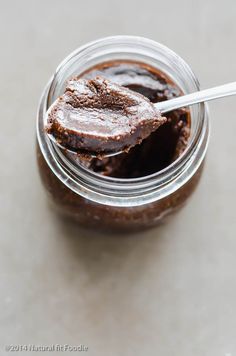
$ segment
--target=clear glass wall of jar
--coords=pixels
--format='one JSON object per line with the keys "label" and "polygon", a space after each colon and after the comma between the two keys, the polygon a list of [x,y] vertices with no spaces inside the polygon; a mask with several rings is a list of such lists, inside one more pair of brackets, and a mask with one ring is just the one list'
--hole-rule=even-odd
{"label": "clear glass wall of jar", "polygon": [[92,42],[78,49],[63,61],[58,68],[46,87],[41,98],[38,112],[37,127],[37,154],[40,174],[45,187],[57,209],[76,220],[80,224],[90,227],[103,228],[109,228],[115,230],[132,230],[154,226],[167,216],[181,207],[197,186],[202,170],[209,137],[209,123],[207,107],[204,103],[190,107],[191,121],[191,132],[188,144],[183,154],[165,169],[145,177],[126,179],[115,178],[103,176],[89,170],[72,160],[49,140],[44,130],[44,116],[48,108],[58,96],[63,93],[66,81],[74,75],[78,75],[95,65],[104,62],[114,60],[131,60],[148,64],[164,73],[174,81],[184,93],[188,93],[199,90],[199,83],[189,66],[175,53],[159,43],[143,38],[131,36],[114,36]]}

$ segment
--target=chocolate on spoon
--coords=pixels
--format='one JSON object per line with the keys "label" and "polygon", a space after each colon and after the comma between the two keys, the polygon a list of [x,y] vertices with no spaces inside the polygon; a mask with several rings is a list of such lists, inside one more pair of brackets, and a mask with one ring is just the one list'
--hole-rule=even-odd
{"label": "chocolate on spoon", "polygon": [[75,78],[70,80],[63,95],[57,99],[49,109],[47,113],[47,122],[46,131],[57,144],[73,152],[94,156],[104,156],[113,155],[128,150],[135,145],[139,144],[161,125],[166,122],[166,118],[162,117],[160,113],[150,101],[144,96],[129,89],[113,83],[101,77],[97,77],[89,80]]}

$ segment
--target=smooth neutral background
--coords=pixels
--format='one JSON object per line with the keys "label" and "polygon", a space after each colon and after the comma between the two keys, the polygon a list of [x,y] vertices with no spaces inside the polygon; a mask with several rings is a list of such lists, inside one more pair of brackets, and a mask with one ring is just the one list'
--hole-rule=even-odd
{"label": "smooth neutral background", "polygon": [[71,355],[76,353],[5,352],[5,345],[31,344],[48,346],[52,344],[88,345],[88,355],[167,356],[236,356],[236,218],[235,206],[236,184],[236,98],[230,98],[210,104],[212,128],[210,145],[204,174],[199,187],[187,206],[166,225],[150,231],[129,236],[112,236],[84,230],[59,220],[57,216],[49,207],[38,176],[35,160],[35,124],[38,101],[43,88],[60,61],[73,50],[85,42],[109,35],[128,34],[145,36],[165,44],[181,55],[195,71],[203,88],[236,80],[236,0],[227,0],[129,1],[102,0],[98,1],[61,0],[39,1],[32,0],[0,1],[0,117],[1,123],[0,144],[0,355],[20,354]]}

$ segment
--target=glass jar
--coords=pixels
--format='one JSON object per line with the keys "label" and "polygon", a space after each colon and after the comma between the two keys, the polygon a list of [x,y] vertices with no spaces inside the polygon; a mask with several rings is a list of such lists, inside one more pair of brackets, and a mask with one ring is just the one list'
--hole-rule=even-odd
{"label": "glass jar", "polygon": [[38,146],[37,153],[39,169],[42,180],[56,208],[60,211],[76,220],[79,224],[91,227],[119,230],[134,230],[154,226],[171,213],[178,210],[186,201],[197,185],[201,174],[209,136],[209,123],[207,107],[204,103],[190,107],[191,123],[191,132],[187,147],[180,157],[163,170],[144,177],[128,179],[114,178],[100,175],[69,159],[65,153],[51,142],[45,133],[43,119],[48,108],[58,96],[63,93],[67,79],[79,74],[97,64],[113,60],[131,60],[148,64],[166,74],[185,94],[199,90],[199,83],[189,66],[176,54],[165,46],[151,40],[139,37],[129,36],[113,36],[94,41],[76,50],[61,63],[46,87],[41,98],[38,112],[37,129],[37,136]]}

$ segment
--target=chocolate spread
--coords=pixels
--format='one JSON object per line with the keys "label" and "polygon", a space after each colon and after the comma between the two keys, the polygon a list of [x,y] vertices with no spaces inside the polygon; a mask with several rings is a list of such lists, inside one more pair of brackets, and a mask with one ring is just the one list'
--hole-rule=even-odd
{"label": "chocolate spread", "polygon": [[66,148],[81,153],[97,155],[116,153],[122,151],[128,152],[130,148],[140,143],[161,125],[167,121],[149,100],[141,94],[98,76],[93,79],[85,79],[75,78],[70,80],[63,95],[55,102],[48,115],[48,123],[47,131],[54,136],[59,143]]}
{"label": "chocolate spread", "polygon": [[[98,228],[116,230],[138,230],[155,225],[166,216],[180,208],[196,188],[202,171],[203,163],[192,177],[183,186],[167,196],[152,203],[139,206],[125,207],[118,207],[99,204],[84,198],[69,188],[57,178],[46,162],[38,146],[38,165],[43,182],[57,209],[67,216],[71,217],[81,225]],[[168,120],[139,145],[134,146],[128,153],[123,153],[113,157],[100,159],[94,158],[90,161],[80,158],[73,154],[68,155],[70,159],[101,175],[120,178],[131,178],[142,177],[160,171],[172,163],[186,148],[190,133],[190,115],[188,109],[180,109],[166,114]],[[177,85],[161,72],[146,64],[126,61],[113,61],[98,65],[81,74],[79,78],[93,79],[97,76],[101,76],[117,84],[128,88],[147,97],[152,103],[173,98],[183,94]]]}

